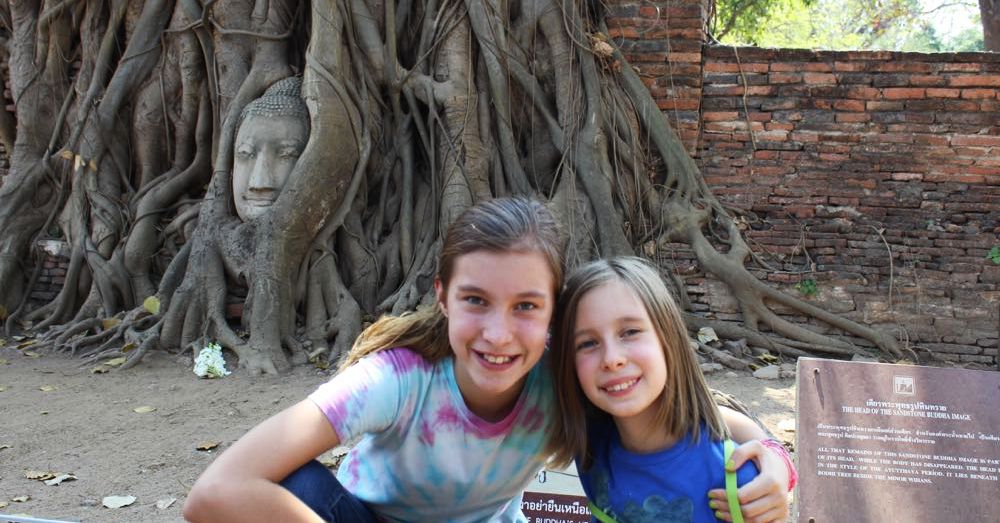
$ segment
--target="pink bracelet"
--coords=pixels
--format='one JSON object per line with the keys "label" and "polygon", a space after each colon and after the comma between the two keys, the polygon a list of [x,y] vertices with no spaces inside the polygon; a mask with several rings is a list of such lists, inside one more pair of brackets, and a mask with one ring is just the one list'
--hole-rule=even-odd
{"label": "pink bracelet", "polygon": [[774,439],[761,439],[760,443],[776,452],[783,460],[787,469],[789,477],[788,491],[791,492],[797,483],[798,475],[789,452],[782,443]]}

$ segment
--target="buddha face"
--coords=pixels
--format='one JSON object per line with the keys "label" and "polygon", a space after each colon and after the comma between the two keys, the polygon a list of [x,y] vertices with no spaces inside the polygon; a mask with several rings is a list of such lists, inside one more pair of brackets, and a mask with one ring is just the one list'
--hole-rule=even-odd
{"label": "buddha face", "polygon": [[267,213],[279,195],[307,142],[309,131],[308,122],[294,116],[263,116],[249,115],[241,124],[236,138],[232,188],[236,211],[241,220],[249,221]]}

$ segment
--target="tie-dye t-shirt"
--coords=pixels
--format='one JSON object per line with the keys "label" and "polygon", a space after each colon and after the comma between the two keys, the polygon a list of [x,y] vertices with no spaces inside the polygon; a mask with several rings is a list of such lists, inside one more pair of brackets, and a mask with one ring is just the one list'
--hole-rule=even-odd
{"label": "tie-dye t-shirt", "polygon": [[452,357],[431,365],[410,349],[391,349],[368,356],[319,387],[309,398],[320,407],[343,442],[361,438],[342,462],[337,477],[347,489],[385,519],[399,521],[518,522],[527,520],[520,511],[521,493],[544,464],[545,413],[551,412],[552,394],[542,375],[544,364],[536,365],[528,376],[520,398],[509,415],[494,424],[481,419],[467,408],[455,381]]}

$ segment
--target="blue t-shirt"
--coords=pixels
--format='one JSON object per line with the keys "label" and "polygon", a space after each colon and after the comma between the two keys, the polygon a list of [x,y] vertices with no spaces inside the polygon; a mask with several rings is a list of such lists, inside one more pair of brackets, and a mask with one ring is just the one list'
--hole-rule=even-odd
{"label": "blue t-shirt", "polygon": [[548,416],[553,407],[553,394],[544,377],[543,363],[535,366],[529,373],[522,392],[512,411],[498,422],[484,421],[467,408],[455,379],[452,357],[431,365],[410,349],[391,349],[368,356],[332,378],[308,397],[321,408],[343,443],[360,438],[339,467],[337,478],[352,494],[369,505],[382,518],[389,521],[514,522],[527,521],[520,508],[522,491],[544,465],[546,456],[543,452]]}
{"label": "blue t-shirt", "polygon": [[[628,451],[622,445],[616,427],[612,424],[603,430],[592,430],[590,435],[594,440],[594,462],[585,472],[578,461],[581,482],[589,500],[619,523],[714,523],[718,521],[708,503],[707,491],[725,487],[724,452],[723,443],[711,439],[707,430],[703,428],[698,443],[694,444],[690,434],[672,446],[662,451],[641,454]],[[757,476],[758,470],[751,460],[737,470],[738,485],[743,485]]]}

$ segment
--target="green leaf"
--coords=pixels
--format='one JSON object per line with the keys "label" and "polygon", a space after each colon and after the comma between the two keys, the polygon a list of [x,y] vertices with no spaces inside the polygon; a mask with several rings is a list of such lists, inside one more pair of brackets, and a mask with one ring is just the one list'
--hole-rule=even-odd
{"label": "green leaf", "polygon": [[812,279],[806,279],[797,283],[794,287],[802,294],[807,297],[815,296],[818,292],[818,285],[816,281]]}
{"label": "green leaf", "polygon": [[987,254],[986,258],[990,260],[995,264],[1000,265],[1000,246],[993,246]]}

